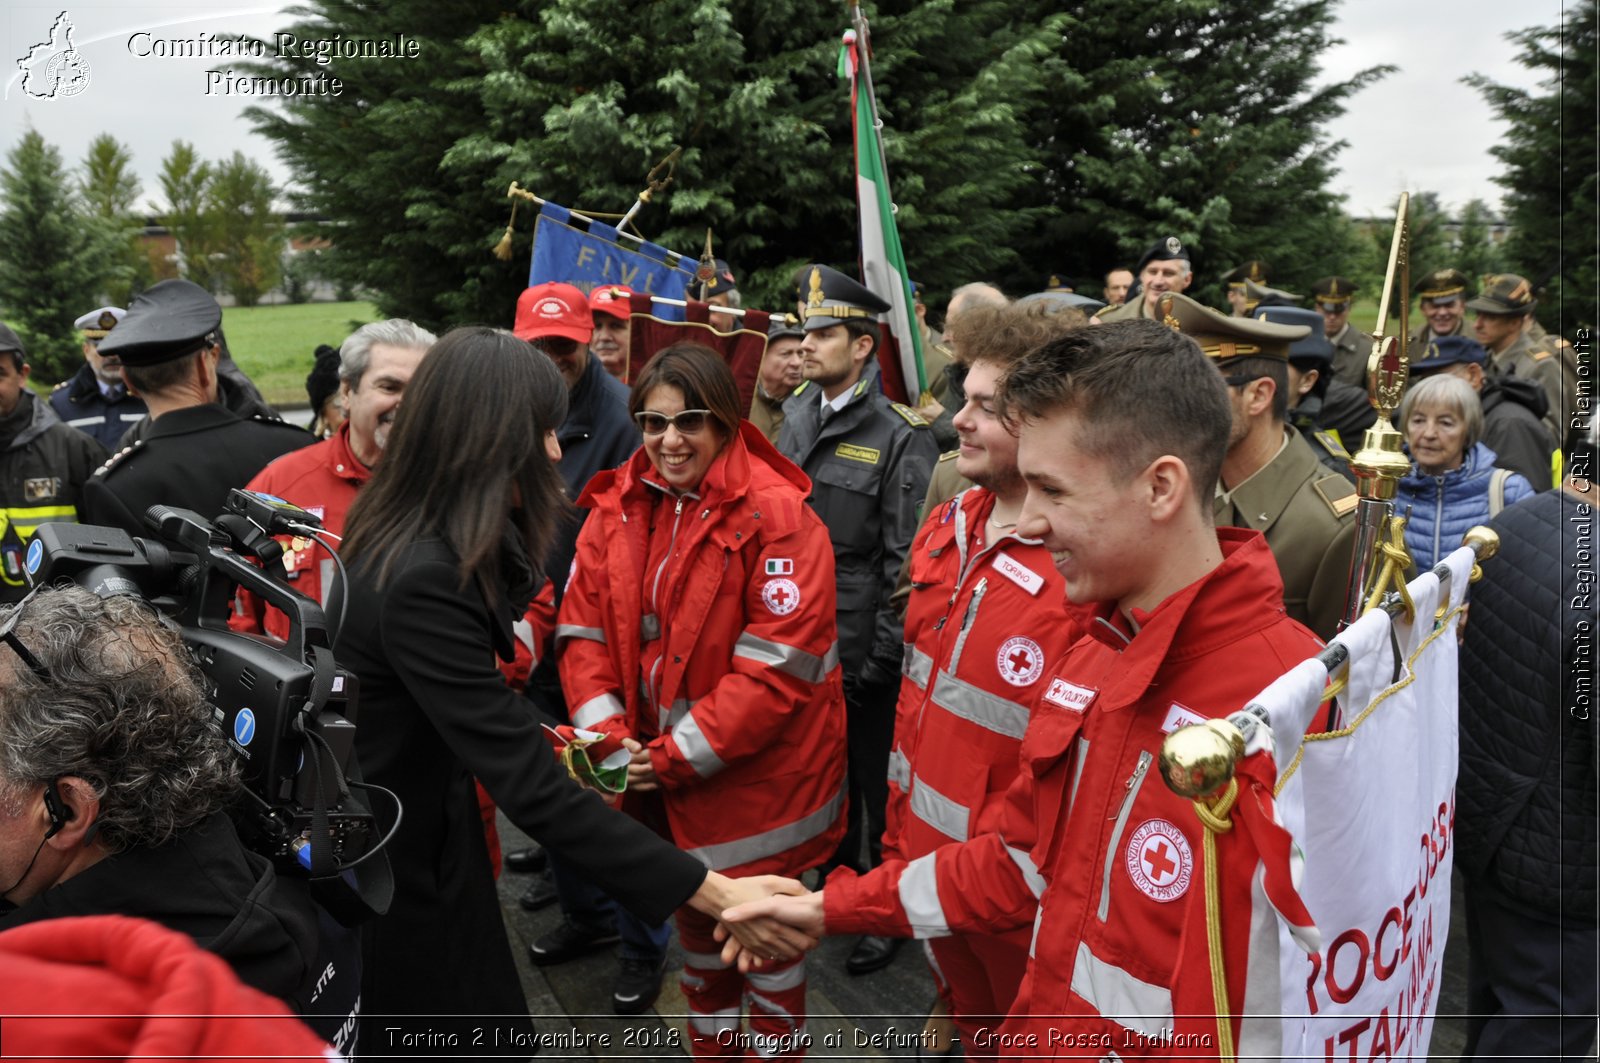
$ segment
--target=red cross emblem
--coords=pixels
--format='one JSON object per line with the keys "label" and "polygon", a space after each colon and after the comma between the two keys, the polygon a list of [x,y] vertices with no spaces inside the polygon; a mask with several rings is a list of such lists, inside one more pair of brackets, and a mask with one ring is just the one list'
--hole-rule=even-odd
{"label": "red cross emblem", "polygon": [[1026,687],[1037,681],[1043,673],[1044,663],[1043,651],[1035,641],[1026,637],[1018,636],[1006,640],[999,649],[996,661],[997,669],[1002,679],[1013,686]]}
{"label": "red cross emblem", "polygon": [[767,608],[775,615],[782,616],[793,612],[800,605],[801,593],[796,583],[786,578],[767,580],[762,590],[762,599]]}
{"label": "red cross emblem", "polygon": [[1153,819],[1143,822],[1130,836],[1125,853],[1124,866],[1130,880],[1139,891],[1157,901],[1169,902],[1182,896],[1188,888],[1193,876],[1194,862],[1191,848],[1187,839],[1176,825],[1164,819]]}

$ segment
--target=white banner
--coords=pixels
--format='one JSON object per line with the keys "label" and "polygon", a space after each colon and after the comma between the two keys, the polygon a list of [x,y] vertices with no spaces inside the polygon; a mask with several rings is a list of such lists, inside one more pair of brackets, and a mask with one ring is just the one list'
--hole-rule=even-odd
{"label": "white banner", "polygon": [[[1342,711],[1333,731],[1308,735],[1294,760],[1285,751],[1315,707],[1316,686],[1295,670],[1257,699],[1272,712],[1280,749],[1279,815],[1306,855],[1301,894],[1321,934],[1321,951],[1308,957],[1280,927],[1281,1058],[1329,1061],[1422,1058],[1427,1055],[1449,923],[1457,751],[1457,608],[1467,587],[1474,555],[1464,547],[1447,559],[1451,572],[1446,623],[1435,627],[1441,588],[1436,576],[1425,574],[1408,587],[1416,608],[1414,624],[1370,613],[1336,639],[1350,650],[1349,683],[1338,699]],[[1241,1055],[1276,1056],[1260,1040],[1241,1046]]]}

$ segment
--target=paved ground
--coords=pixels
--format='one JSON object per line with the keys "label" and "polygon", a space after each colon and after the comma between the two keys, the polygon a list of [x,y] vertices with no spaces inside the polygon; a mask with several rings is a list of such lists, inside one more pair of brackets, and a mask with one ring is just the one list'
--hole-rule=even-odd
{"label": "paved ground", "polygon": [[[543,1034],[587,1034],[588,1049],[548,1048],[541,1059],[671,1060],[684,1058],[684,1004],[673,973],[682,961],[674,936],[663,992],[654,1009],[642,1016],[622,1019],[611,1013],[610,996],[616,961],[611,949],[556,967],[535,967],[527,962],[526,943],[559,923],[557,906],[530,915],[515,903],[531,876],[506,873],[499,884],[504,910],[518,959],[529,1006]],[[916,1056],[914,1042],[889,1038],[919,1032],[932,997],[931,981],[919,947],[907,946],[887,970],[854,978],[842,968],[854,939],[828,939],[809,959],[810,1059],[867,1059]],[[1459,917],[1461,906],[1457,882],[1451,932],[1430,1058],[1454,1061],[1464,1044],[1465,936]],[[510,849],[523,845],[523,836],[501,818],[503,847]],[[882,1043],[893,1047],[872,1048],[875,1036]],[[830,1034],[836,1045],[823,1044]]]}

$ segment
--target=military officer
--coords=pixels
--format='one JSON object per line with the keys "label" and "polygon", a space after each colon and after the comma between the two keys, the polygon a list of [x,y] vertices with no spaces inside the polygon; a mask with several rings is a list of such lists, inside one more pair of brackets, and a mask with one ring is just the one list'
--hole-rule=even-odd
{"label": "military officer", "polygon": [[1332,348],[1332,375],[1337,380],[1365,392],[1367,388],[1367,367],[1372,345],[1371,337],[1349,325],[1349,316],[1357,286],[1346,278],[1334,275],[1322,278],[1313,283],[1312,290],[1315,306],[1322,317],[1323,332]]}
{"label": "military officer", "polygon": [[1465,298],[1469,282],[1465,274],[1455,269],[1443,269],[1428,273],[1413,285],[1413,292],[1419,297],[1419,309],[1426,320],[1414,329],[1409,338],[1408,352],[1423,350],[1430,341],[1441,336],[1469,334],[1465,319]]}
{"label": "military officer", "polygon": [[1301,433],[1323,464],[1348,479],[1352,479],[1349,450],[1360,448],[1363,432],[1377,420],[1377,414],[1363,391],[1336,379],[1331,373],[1332,348],[1321,327],[1322,319],[1316,311],[1296,307],[1260,306],[1251,314],[1253,319],[1276,324],[1308,327],[1308,335],[1291,343],[1288,352],[1288,423]]}
{"label": "military officer", "polygon": [[122,322],[100,343],[101,354],[121,358],[125,383],[148,403],[151,426],[145,436],[104,464],[85,485],[82,513],[85,523],[118,526],[137,536],[151,533],[143,518],[148,507],[158,504],[187,508],[209,518],[220,513],[229,488],[241,488],[272,459],[313,442],[308,432],[263,415],[245,420],[219,403],[218,369],[221,353],[216,334],[221,322],[221,308],[205,290],[185,279],[160,282],[135,298]]}
{"label": "military officer", "polygon": [[1250,260],[1223,274],[1221,278],[1225,286],[1225,295],[1234,317],[1248,317],[1255,304],[1250,298],[1247,289],[1247,283],[1266,286],[1268,266],[1260,260]]}
{"label": "military officer", "polygon": [[791,314],[773,313],[770,318],[767,344],[759,369],[748,420],[769,440],[775,444],[784,419],[783,405],[803,379],[801,346],[805,334],[797,317]]}
{"label": "military officer", "polygon": [[1161,319],[1154,311],[1162,294],[1186,291],[1192,280],[1192,268],[1188,253],[1176,236],[1169,236],[1153,244],[1140,259],[1135,270],[1135,285],[1121,305],[1104,308],[1096,314],[1092,320],[1105,322],[1143,318]]}
{"label": "military officer", "polygon": [[[813,483],[811,504],[828,528],[834,550],[838,598],[838,642],[847,700],[851,826],[833,862],[862,869],[863,816],[870,867],[881,861],[889,756],[903,647],[902,623],[890,600],[920,521],[921,505],[938,452],[926,420],[912,408],[891,401],[879,390],[875,356],[880,336],[878,320],[890,304],[857,281],[827,266],[813,265],[805,272],[804,382],[786,403],[777,448],[805,471]],[[899,945],[890,938],[863,938],[846,966],[857,974],[888,964]]]}
{"label": "military officer", "polygon": [[110,452],[129,428],[145,418],[147,411],[143,401],[129,393],[122,379],[120,360],[100,355],[99,345],[126,313],[121,307],[106,306],[82,315],[73,323],[83,338],[84,363],[72,377],[56,385],[50,395],[50,406],[64,423],[93,437]]}
{"label": "military officer", "polygon": [[1572,399],[1577,395],[1578,378],[1576,360],[1569,346],[1559,356],[1546,345],[1534,343],[1526,327],[1537,304],[1527,280],[1513,273],[1487,276],[1479,294],[1465,305],[1474,312],[1473,334],[1490,353],[1497,373],[1502,376],[1512,375],[1536,382],[1544,389],[1549,406],[1543,418],[1557,443],[1564,443]]}
{"label": "military officer", "polygon": [[1234,423],[1215,496],[1215,523],[1263,531],[1283,578],[1286,612],[1325,640],[1335,635],[1343,610],[1355,536],[1354,516],[1359,500],[1352,483],[1324,466],[1302,436],[1287,425],[1289,345],[1311,332],[1309,328],[1227,317],[1176,294],[1166,315],[1177,319],[1179,330],[1194,339],[1217,366],[1229,388]]}

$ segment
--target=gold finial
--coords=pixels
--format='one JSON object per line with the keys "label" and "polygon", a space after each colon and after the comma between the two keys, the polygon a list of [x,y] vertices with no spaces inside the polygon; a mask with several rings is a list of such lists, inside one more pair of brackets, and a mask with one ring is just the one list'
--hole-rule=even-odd
{"label": "gold finial", "polygon": [[1246,753],[1244,736],[1237,726],[1225,719],[1212,719],[1199,724],[1180,727],[1164,739],[1158,763],[1163,778],[1170,789],[1181,797],[1198,798],[1213,794],[1224,788],[1233,777],[1235,764]]}

